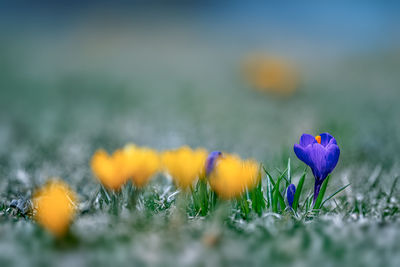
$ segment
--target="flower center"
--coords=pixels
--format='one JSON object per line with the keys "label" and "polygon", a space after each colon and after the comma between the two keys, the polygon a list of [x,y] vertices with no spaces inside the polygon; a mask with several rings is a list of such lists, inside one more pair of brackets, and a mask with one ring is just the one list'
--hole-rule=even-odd
{"label": "flower center", "polygon": [[321,135],[320,137],[319,135],[315,137],[316,141],[320,144],[321,144]]}

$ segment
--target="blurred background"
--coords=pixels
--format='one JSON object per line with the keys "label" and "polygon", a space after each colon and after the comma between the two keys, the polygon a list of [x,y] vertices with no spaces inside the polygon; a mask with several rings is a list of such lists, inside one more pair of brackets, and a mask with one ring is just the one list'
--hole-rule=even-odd
{"label": "blurred background", "polygon": [[[50,176],[62,176],[85,200],[97,187],[89,168],[88,162],[94,151],[101,147],[111,151],[130,142],[161,149],[174,148],[185,144],[237,153],[244,157],[254,157],[272,169],[284,166],[290,156],[296,172],[304,167],[295,157],[292,148],[302,133],[316,134],[327,131],[336,137],[342,152],[337,172],[354,184],[361,184],[364,177],[376,168],[392,173],[399,173],[400,118],[400,3],[379,1],[322,3],[318,1],[283,3],[276,1],[262,4],[257,1],[88,1],[0,1],[0,199],[5,202],[19,195],[29,195],[35,185],[43,183]],[[355,170],[365,170],[359,175],[353,175]],[[2,240],[14,239],[15,235],[9,235]]]}
{"label": "blurred background", "polygon": [[[90,140],[98,140],[98,145],[111,149],[129,141],[158,148],[168,148],[185,144],[242,153],[247,156],[269,159],[286,145],[290,148],[301,133],[327,131],[337,135],[340,141],[351,143],[364,142],[367,147],[361,153],[377,152],[374,147],[398,144],[397,140],[384,140],[395,126],[382,118],[399,112],[395,106],[399,93],[397,72],[399,65],[399,5],[371,2],[366,4],[322,3],[279,3],[261,4],[257,2],[191,1],[71,1],[29,3],[24,5],[6,1],[1,3],[1,41],[0,46],[1,88],[0,127],[2,147],[13,144],[9,139],[20,138],[36,144],[62,141],[57,136],[74,138],[85,145]],[[386,129],[378,139],[375,132],[381,129]],[[350,135],[343,141],[340,135],[345,133]],[[262,81],[258,76],[267,77]]]}

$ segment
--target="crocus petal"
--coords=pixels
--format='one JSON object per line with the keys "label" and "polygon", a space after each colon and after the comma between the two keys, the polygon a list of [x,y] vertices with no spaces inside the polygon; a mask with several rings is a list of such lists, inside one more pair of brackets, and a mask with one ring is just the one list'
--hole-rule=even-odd
{"label": "crocus petal", "polygon": [[338,146],[335,144],[329,144],[326,148],[326,170],[327,174],[328,174],[333,171],[333,170],[336,166],[337,165],[340,154],[340,150]]}
{"label": "crocus petal", "polygon": [[321,135],[320,133],[321,141],[321,145],[325,146],[325,147],[329,144],[334,143],[332,144],[337,144],[335,138],[331,135],[328,133],[322,133]]}
{"label": "crocus petal", "polygon": [[305,147],[309,145],[310,144],[315,143],[317,142],[314,136],[313,136],[309,134],[303,134],[300,138],[300,143],[299,141],[300,146]]}
{"label": "crocus petal", "polygon": [[312,170],[314,175],[317,179],[324,179],[324,172],[326,164],[325,155],[325,149],[321,144],[315,143],[305,149],[305,153],[308,154],[309,160],[310,158],[310,164],[308,164]]}
{"label": "crocus petal", "polygon": [[300,145],[299,144],[295,144],[294,147],[294,151],[297,157],[307,165],[310,166],[310,164],[312,164],[311,160],[309,156],[308,150]]}
{"label": "crocus petal", "polygon": [[340,150],[338,146],[334,144],[331,144],[326,147],[319,144],[313,144],[305,149],[305,154],[308,154],[309,159],[311,163],[307,165],[309,165],[312,170],[315,177],[320,181],[325,179],[330,172],[335,168],[339,158]]}

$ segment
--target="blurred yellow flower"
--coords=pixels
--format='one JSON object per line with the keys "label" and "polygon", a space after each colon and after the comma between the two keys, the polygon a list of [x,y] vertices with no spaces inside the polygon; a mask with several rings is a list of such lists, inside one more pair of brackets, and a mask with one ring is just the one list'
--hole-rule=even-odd
{"label": "blurred yellow flower", "polygon": [[92,158],[91,163],[91,167],[94,174],[105,187],[111,190],[119,190],[123,184],[127,181],[128,177],[129,177],[125,165],[126,158],[122,150],[116,150],[111,156],[107,154],[107,152],[101,149],[96,151]]}
{"label": "blurred yellow flower", "polygon": [[52,180],[48,182],[41,188],[36,191],[32,199],[34,210],[33,214],[36,221],[46,229],[55,235],[60,237],[64,235],[73,219],[76,211],[77,199],[75,193],[71,190],[67,184],[59,180]]}
{"label": "blurred yellow flower", "polygon": [[214,169],[209,177],[209,182],[211,187],[221,198],[225,199],[229,199],[240,196],[244,192],[246,188],[251,189],[256,186],[261,176],[260,171],[259,164],[254,160],[241,160],[238,156],[234,155],[224,155],[224,157],[220,158],[216,164]]}
{"label": "blurred yellow flower", "polygon": [[128,177],[130,177],[135,185],[140,188],[146,185],[152,176],[153,176],[159,171],[161,163],[159,154],[154,150],[149,148],[143,147],[138,147],[132,144],[125,146],[123,151],[125,156],[126,172]]}
{"label": "blurred yellow flower", "polygon": [[206,150],[199,148],[193,151],[189,146],[184,146],[178,149],[166,151],[162,154],[162,161],[164,168],[172,177],[177,185],[178,186],[184,189],[188,189],[193,184],[196,179],[204,173],[205,163],[208,154]]}
{"label": "blurred yellow flower", "polygon": [[246,79],[247,79],[251,86],[260,91],[273,93],[281,95],[291,95],[297,89],[299,82],[297,73],[291,64],[283,60],[259,54],[256,54],[249,56],[244,60],[243,67],[243,72]]}

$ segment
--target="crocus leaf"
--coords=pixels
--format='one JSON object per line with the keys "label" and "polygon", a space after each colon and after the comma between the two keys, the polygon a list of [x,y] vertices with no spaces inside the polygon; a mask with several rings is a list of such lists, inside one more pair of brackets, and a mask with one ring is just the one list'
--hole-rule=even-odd
{"label": "crocus leaf", "polygon": [[274,186],[273,191],[272,189],[273,193],[272,206],[272,211],[276,213],[278,212],[278,199],[279,187],[281,178],[280,176]]}
{"label": "crocus leaf", "polygon": [[[287,179],[284,176],[287,171],[286,169],[284,172],[283,171],[275,184],[275,182],[272,177],[267,170],[266,170],[264,166],[263,168],[267,175],[269,182],[267,186],[267,190],[269,187],[268,193],[267,195],[269,199],[269,204],[270,202],[272,207],[273,213],[275,209],[277,213],[277,204],[279,200],[279,202],[281,207],[283,210],[286,206],[284,199],[281,194],[280,195],[279,188],[280,180],[283,178]],[[275,192],[276,184],[278,188],[277,193],[275,193]],[[271,185],[272,183],[272,186],[269,186]],[[279,180],[279,184],[278,182]]]}
{"label": "crocus leaf", "polygon": [[323,182],[318,196],[315,202],[313,210],[319,210],[321,208],[321,204],[325,194],[326,190],[330,177],[330,175],[328,175],[328,176]]}
{"label": "crocus leaf", "polygon": [[119,212],[119,204],[121,197],[121,196],[120,192],[112,192],[111,198],[111,202],[110,211],[112,215],[118,216]]}
{"label": "crocus leaf", "polygon": [[269,179],[272,184],[272,186],[275,186],[275,182],[272,178],[272,177],[269,172],[268,172],[264,166],[263,167],[264,171],[267,175]]}
{"label": "crocus leaf", "polygon": [[286,207],[286,204],[284,200],[284,199],[278,189],[278,198],[280,205],[280,206],[283,211]]}
{"label": "crocus leaf", "polygon": [[265,202],[262,190],[262,184],[261,175],[261,171],[259,174],[257,186],[253,189],[249,191],[249,193],[252,203],[252,209],[259,215],[261,215],[263,210],[265,207]]}
{"label": "crocus leaf", "polygon": [[267,182],[267,188],[266,192],[267,198],[267,207],[269,208],[271,206],[272,202],[272,191],[273,193],[271,182],[272,178],[267,174],[268,177]]}
{"label": "crocus leaf", "polygon": [[287,187],[290,183],[291,185],[291,163],[290,158],[288,158],[287,171],[288,182]]}
{"label": "crocus leaf", "polygon": [[245,193],[237,199],[240,211],[241,211],[241,215],[243,219],[248,220],[249,217],[248,217],[250,210],[249,204],[247,200],[247,193]]}
{"label": "crocus leaf", "polygon": [[284,174],[286,171],[280,175],[282,176],[280,176],[275,184],[273,191],[273,212],[277,213],[278,211],[278,206],[277,208],[278,201],[280,205],[282,210],[285,209],[286,205],[284,200],[279,190],[280,182],[284,176],[284,175]]}
{"label": "crocus leaf", "polygon": [[309,213],[308,212],[311,206],[311,204],[310,204],[312,200],[313,196],[311,193],[306,199],[306,201],[304,203],[302,208],[304,209],[305,207],[305,213]]}
{"label": "crocus leaf", "polygon": [[285,180],[288,186],[289,182],[289,181],[285,174],[287,173],[288,169],[287,167],[283,172],[278,168],[276,168],[277,171],[281,173],[282,178],[285,179]]}
{"label": "crocus leaf", "polygon": [[273,208],[273,194],[274,190],[273,189],[275,185],[275,182],[272,177],[269,173],[265,168],[263,165],[263,168],[268,177],[267,182],[267,192],[268,202],[268,206],[272,206],[270,207]]}
{"label": "crocus leaf", "polygon": [[306,172],[304,172],[299,181],[295,192],[292,208],[295,211],[297,211],[297,209],[303,186],[306,175]]}

